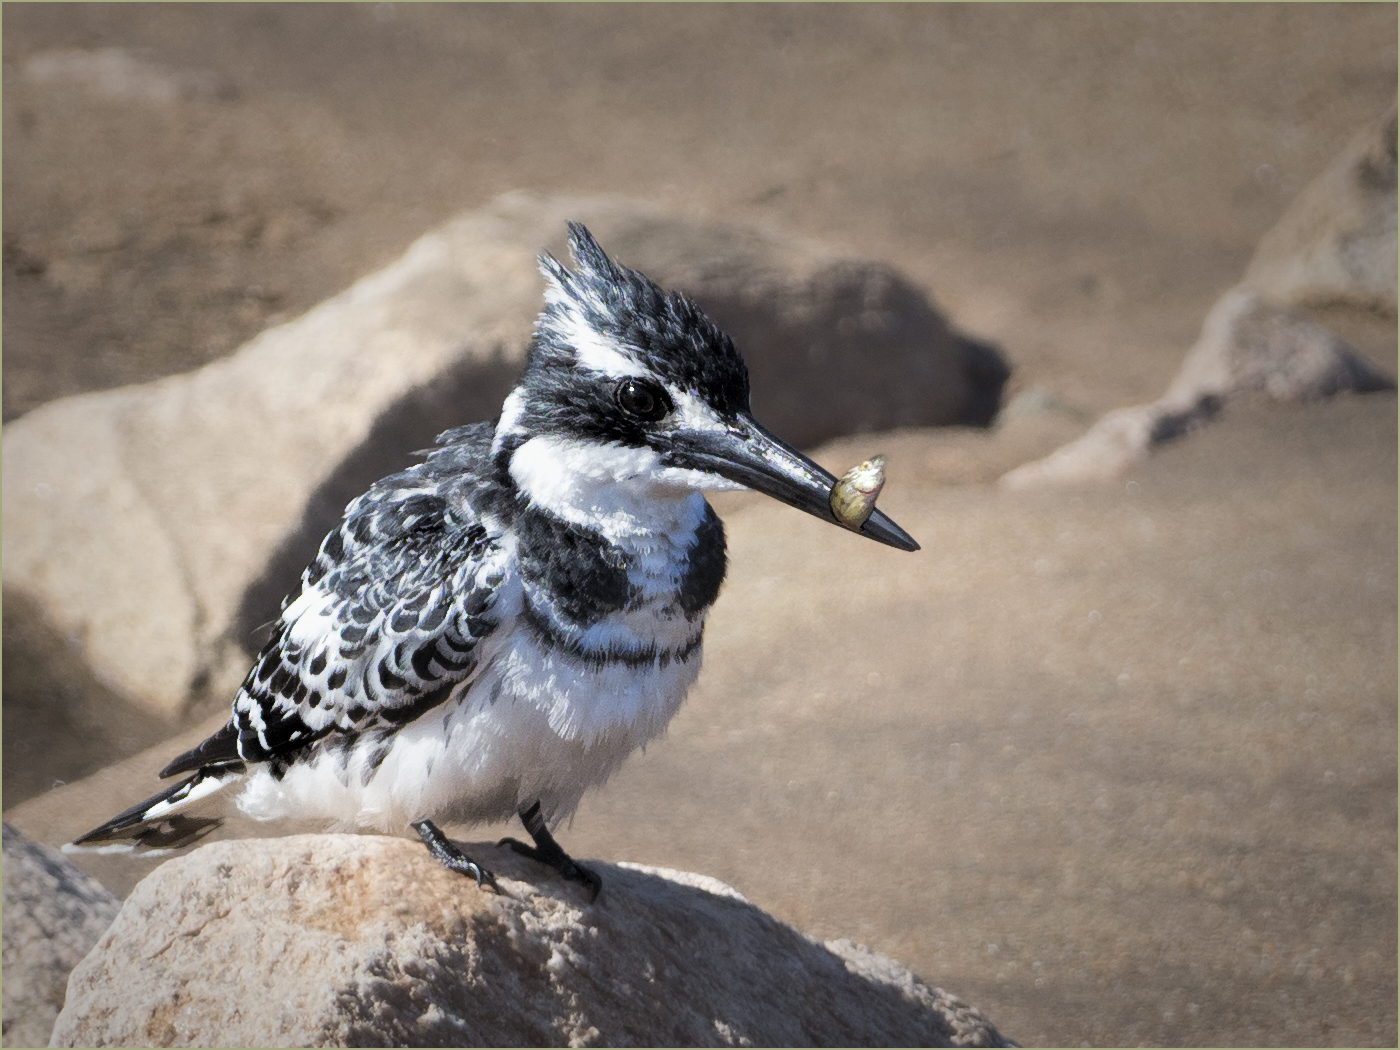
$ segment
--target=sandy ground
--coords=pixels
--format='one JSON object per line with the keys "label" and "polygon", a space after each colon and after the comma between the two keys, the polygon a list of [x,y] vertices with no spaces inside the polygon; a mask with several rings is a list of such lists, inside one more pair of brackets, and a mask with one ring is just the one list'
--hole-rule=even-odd
{"label": "sandy ground", "polygon": [[[928,288],[956,326],[999,344],[1015,369],[1010,394],[1040,386],[1075,410],[993,432],[907,432],[878,439],[894,465],[886,506],[926,547],[911,561],[752,500],[729,500],[732,576],[707,637],[705,676],[668,736],[586,803],[564,841],[574,853],[706,871],[811,933],[859,938],[981,1006],[1006,1033],[1028,1044],[1395,1045],[1396,401],[1387,394],[1291,410],[1254,406],[1167,450],[1129,480],[1093,488],[1011,497],[988,484],[999,472],[1110,407],[1152,399],[1166,386],[1214,297],[1238,277],[1258,238],[1359,127],[1395,99],[1397,18],[1393,5],[801,6],[6,5],[4,17],[4,414],[7,421],[52,398],[198,367],[391,260],[422,231],[507,189],[620,193],[825,240],[897,265]],[[150,745],[176,727],[129,717],[8,594],[5,624],[4,786],[7,817],[46,813],[39,791]],[[27,79],[27,58],[69,47],[125,49],[163,75],[92,86]],[[1345,333],[1394,375],[1395,321],[1350,317]],[[812,572],[839,574],[850,601],[815,609]],[[873,449],[865,436],[821,451],[840,467]]]}

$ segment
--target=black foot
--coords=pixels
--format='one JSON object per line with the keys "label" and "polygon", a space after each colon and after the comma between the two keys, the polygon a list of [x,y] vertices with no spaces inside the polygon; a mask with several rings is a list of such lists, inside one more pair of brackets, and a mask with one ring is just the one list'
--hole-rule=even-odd
{"label": "black foot", "polygon": [[597,874],[572,859],[557,843],[547,829],[540,814],[540,805],[538,801],[519,813],[527,831],[532,835],[535,845],[531,846],[509,837],[501,839],[498,845],[509,847],[518,853],[552,868],[565,879],[580,882],[590,888],[590,903],[596,900],[602,887],[601,879]]}
{"label": "black foot", "polygon": [[432,856],[452,871],[474,878],[479,888],[485,883],[489,884],[493,891],[498,894],[503,894],[492,873],[469,858],[448,840],[444,834],[431,820],[422,819],[410,825],[418,834]]}

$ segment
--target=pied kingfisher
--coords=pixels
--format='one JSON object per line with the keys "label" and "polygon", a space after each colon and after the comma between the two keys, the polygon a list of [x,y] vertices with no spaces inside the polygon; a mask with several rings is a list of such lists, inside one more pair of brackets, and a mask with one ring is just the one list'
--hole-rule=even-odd
{"label": "pied kingfisher", "polygon": [[[482,883],[495,879],[447,840],[433,821],[472,823],[520,817],[536,845],[502,841],[598,893],[598,876],[570,859],[548,830],[573,813],[586,789],[604,782],[633,750],[662,732],[698,675],[704,620],[726,574],[724,527],[702,495],[705,489],[751,488],[835,524],[828,501],[836,478],[760,426],[750,414],[748,372],[733,344],[691,301],[610,260],[582,224],[568,224],[573,273],[546,253],[539,259],[547,287],[522,376],[496,421],[447,430],[420,464],[383,479],[354,501],[322,544],[236,696],[228,724],[160,773],[189,776],[69,844],[74,850],[173,850],[189,845],[219,823],[208,797],[240,783],[237,806],[255,819],[313,818],[332,828],[418,833],[435,858]],[[918,543],[877,509],[857,530],[892,547],[916,551]]]}

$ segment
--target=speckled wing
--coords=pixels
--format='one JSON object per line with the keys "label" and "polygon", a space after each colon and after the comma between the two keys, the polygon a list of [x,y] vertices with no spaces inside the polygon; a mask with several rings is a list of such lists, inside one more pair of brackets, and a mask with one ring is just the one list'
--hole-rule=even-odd
{"label": "speckled wing", "polygon": [[485,425],[451,431],[439,438],[452,443],[431,453],[426,462],[380,481],[348,507],[341,524],[326,537],[314,561],[303,574],[301,592],[286,604],[272,635],[239,691],[229,725],[162,771],[162,777],[198,768],[288,757],[332,733],[352,738],[376,730],[392,732],[446,701],[476,667],[478,643],[497,626],[491,609],[502,577],[500,550],[480,517],[491,428]]}

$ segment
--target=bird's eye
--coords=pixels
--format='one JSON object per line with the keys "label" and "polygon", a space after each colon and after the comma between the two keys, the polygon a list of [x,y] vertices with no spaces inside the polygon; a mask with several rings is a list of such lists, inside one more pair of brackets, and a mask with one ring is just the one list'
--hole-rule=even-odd
{"label": "bird's eye", "polygon": [[647,422],[654,422],[663,418],[670,410],[669,398],[659,386],[646,381],[628,378],[621,381],[616,388],[615,399],[620,408],[629,415]]}

